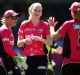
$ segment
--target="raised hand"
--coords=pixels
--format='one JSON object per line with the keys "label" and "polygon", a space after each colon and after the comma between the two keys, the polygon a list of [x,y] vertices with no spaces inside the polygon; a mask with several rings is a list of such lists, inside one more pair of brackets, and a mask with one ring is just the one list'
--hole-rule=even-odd
{"label": "raised hand", "polygon": [[54,17],[52,18],[53,17],[49,17],[48,21],[50,26],[56,27],[54,26],[56,26],[58,22],[57,20],[56,22]]}

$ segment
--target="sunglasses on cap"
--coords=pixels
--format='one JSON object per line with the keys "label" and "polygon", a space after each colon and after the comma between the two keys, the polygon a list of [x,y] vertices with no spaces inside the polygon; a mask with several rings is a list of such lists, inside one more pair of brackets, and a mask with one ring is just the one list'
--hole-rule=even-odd
{"label": "sunglasses on cap", "polygon": [[16,20],[19,18],[16,16],[12,16],[11,19]]}

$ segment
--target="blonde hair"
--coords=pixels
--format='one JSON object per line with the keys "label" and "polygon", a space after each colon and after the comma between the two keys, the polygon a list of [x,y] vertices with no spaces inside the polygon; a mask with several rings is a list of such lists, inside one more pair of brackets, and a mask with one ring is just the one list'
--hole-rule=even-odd
{"label": "blonde hair", "polygon": [[29,18],[28,18],[30,21],[31,17],[31,10],[32,10],[34,6],[40,6],[42,9],[42,5],[38,2],[36,3],[31,4],[29,8],[28,7]]}
{"label": "blonde hair", "polygon": [[7,20],[3,18],[0,20],[2,24],[5,24],[5,20]]}

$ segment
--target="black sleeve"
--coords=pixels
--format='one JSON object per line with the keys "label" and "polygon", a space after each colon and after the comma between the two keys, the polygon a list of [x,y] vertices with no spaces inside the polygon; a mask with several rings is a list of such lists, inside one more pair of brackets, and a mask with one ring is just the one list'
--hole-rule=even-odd
{"label": "black sleeve", "polygon": [[71,56],[71,45],[70,47],[71,43],[70,45],[70,39],[68,34],[67,32],[64,38],[63,51],[62,56],[68,58]]}
{"label": "black sleeve", "polygon": [[0,56],[5,56],[6,54],[4,51],[3,43],[2,42],[2,38],[0,38]]}

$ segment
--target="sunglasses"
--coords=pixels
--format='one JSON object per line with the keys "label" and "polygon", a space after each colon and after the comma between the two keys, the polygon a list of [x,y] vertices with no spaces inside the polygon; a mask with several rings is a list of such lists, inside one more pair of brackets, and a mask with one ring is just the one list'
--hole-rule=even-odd
{"label": "sunglasses", "polygon": [[16,20],[19,18],[16,16],[12,16],[11,19]]}

